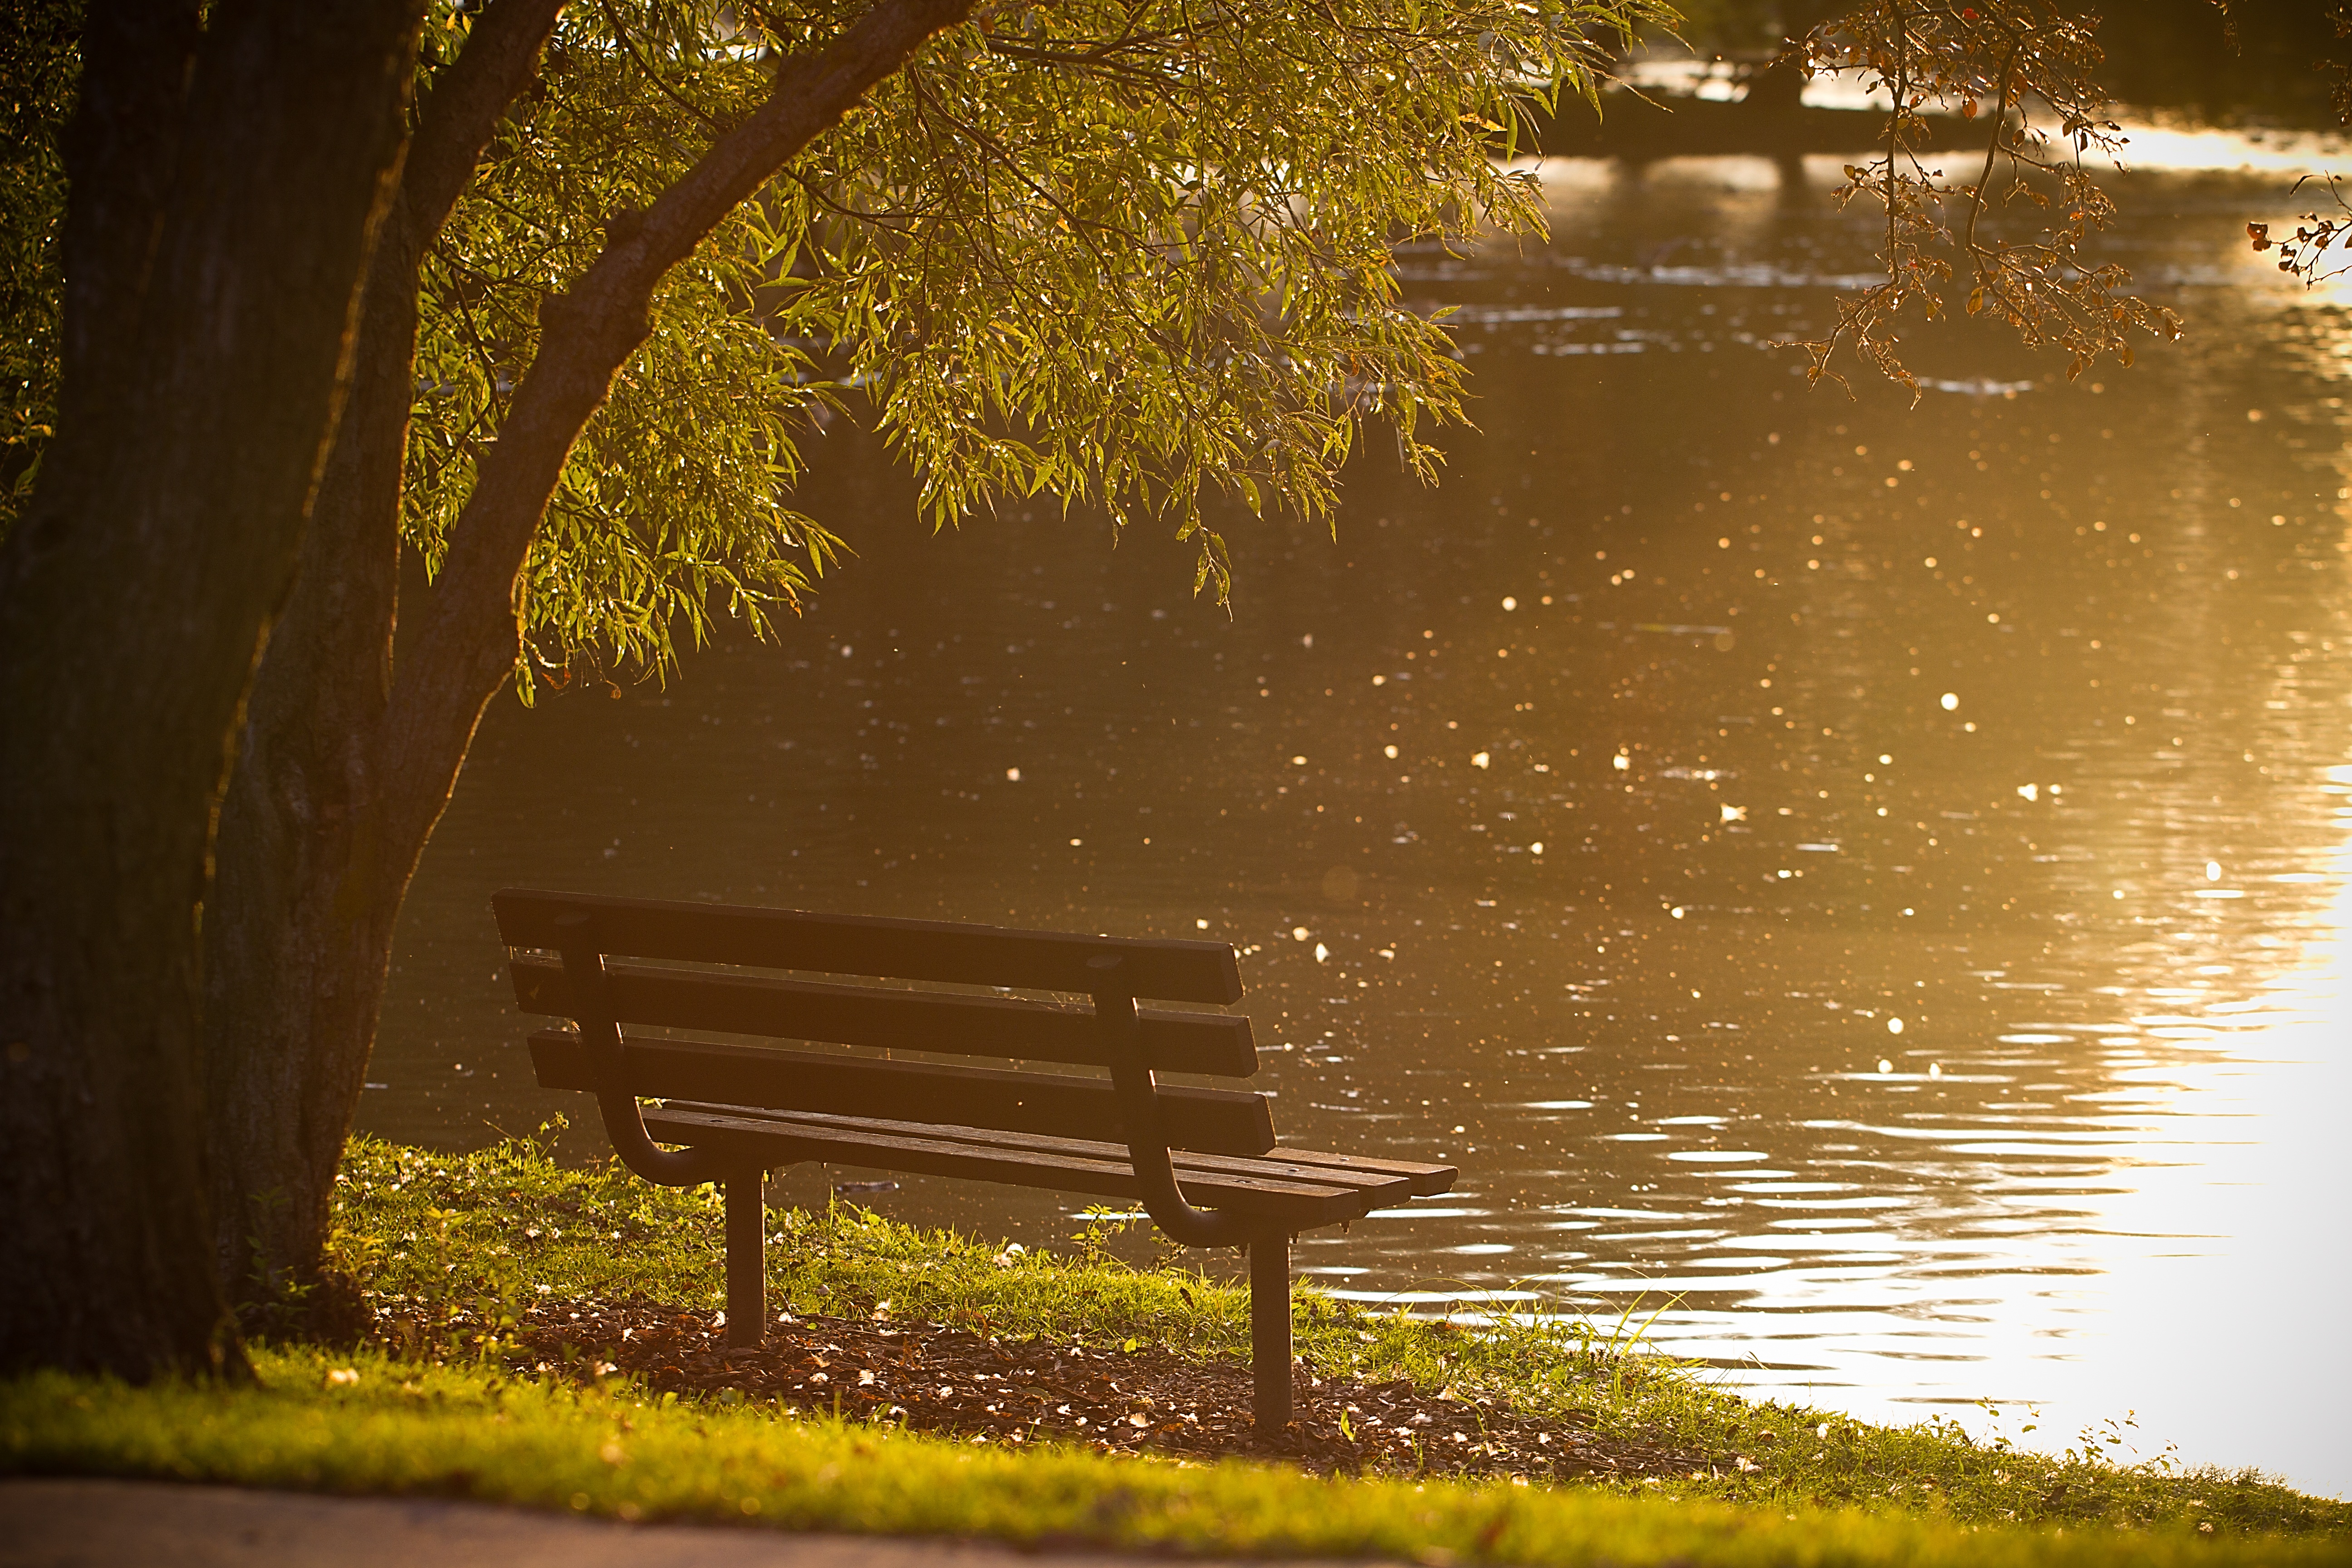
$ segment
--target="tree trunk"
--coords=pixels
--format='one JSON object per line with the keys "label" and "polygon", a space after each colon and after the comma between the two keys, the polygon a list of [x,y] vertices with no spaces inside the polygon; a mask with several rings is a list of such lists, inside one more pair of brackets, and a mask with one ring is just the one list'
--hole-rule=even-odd
{"label": "tree trunk", "polygon": [[205,14],[194,0],[100,0],[85,29],[83,101],[70,146],[66,357],[59,428],[30,508],[0,550],[0,695],[11,731],[0,784],[0,1225],[8,1234],[10,1287],[0,1294],[0,1371],[50,1364],[145,1377],[169,1370],[232,1370],[242,1364],[214,1273],[201,1054],[199,960],[215,819],[236,716],[285,590],[337,410],[360,280],[399,159],[421,5],[415,0],[220,0]]}
{"label": "tree trunk", "polygon": [[404,444],[414,401],[414,365],[421,258],[462,192],[507,107],[529,83],[562,0],[497,0],[475,21],[463,51],[427,99],[369,272],[349,403],[323,474],[294,590],[256,676],[221,816],[216,883],[205,958],[208,1118],[219,1139],[211,1190],[217,1222],[215,1268],[233,1302],[266,1308],[286,1305],[314,1280],[335,1169],[358,1100],[386,973],[393,924],[420,845],[388,838],[381,787],[382,719],[391,691]]}
{"label": "tree trunk", "polygon": [[[884,0],[827,47],[782,61],[764,107],[721,138],[643,215],[616,222],[604,251],[567,293],[546,301],[539,353],[517,389],[395,669],[392,661],[396,510],[414,347],[415,257],[445,216],[405,193],[394,231],[410,246],[404,305],[388,303],[395,279],[372,279],[388,302],[370,306],[350,445],[330,465],[326,507],[280,637],[271,645],[242,734],[238,776],[222,817],[221,906],[208,942],[217,971],[208,988],[217,1059],[209,1085],[226,1139],[215,1191],[225,1213],[216,1259],[232,1289],[247,1297],[315,1277],[328,1221],[332,1176],[372,1051],[394,919],[418,857],[448,799],[483,710],[511,676],[520,647],[520,568],[573,443],[646,334],[653,289],[723,217],[940,30],[962,19],[973,0]],[[418,172],[439,95],[418,131]]]}
{"label": "tree trunk", "polygon": [[1801,96],[1809,79],[1802,66],[1786,58],[1764,65],[1748,77],[1739,101],[1749,116],[1768,118],[1776,121],[1792,118],[1801,108]]}
{"label": "tree trunk", "polygon": [[[417,249],[412,227],[397,209],[379,247],[361,328],[356,376],[302,552],[296,586],[256,675],[222,811],[205,960],[206,1109],[217,1152],[211,1169],[216,1271],[232,1302],[283,1306],[312,1279],[307,1254],[286,1251],[284,1233],[323,1237],[331,1181],[364,1068],[364,1055],[318,1050],[313,1043],[368,1037],[377,1011],[400,887],[379,875],[376,741],[389,684],[399,558],[399,470],[411,405]],[[406,288],[380,287],[404,269]]]}

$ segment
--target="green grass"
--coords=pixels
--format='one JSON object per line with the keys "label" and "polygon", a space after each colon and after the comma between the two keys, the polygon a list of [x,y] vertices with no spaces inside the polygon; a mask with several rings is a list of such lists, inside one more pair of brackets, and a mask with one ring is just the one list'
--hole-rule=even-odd
{"label": "green grass", "polygon": [[[2176,1526],[2352,1535],[2352,1505],[2310,1498],[2250,1472],[2184,1468],[2168,1458],[2119,1463],[2127,1429],[2085,1435],[2058,1458],[1973,1440],[1950,1421],[1887,1427],[1785,1404],[1748,1401],[1707,1374],[1642,1350],[1621,1325],[1561,1319],[1469,1332],[1445,1323],[1367,1311],[1300,1286],[1294,1321],[1298,1352],[1323,1373],[1479,1390],[1518,1408],[1705,1455],[1713,1472],[1659,1483],[1586,1483],[1775,1510],[1844,1506],[1986,1524]],[[457,1158],[355,1139],[339,1187],[343,1247],[382,1310],[404,1316],[419,1346],[445,1341],[459,1316],[490,1325],[534,1296],[637,1295],[708,1310],[723,1304],[719,1201],[712,1189],[659,1189],[608,1166],[562,1167],[527,1140]],[[826,1211],[771,1214],[770,1304],[858,1314],[876,1309],[1015,1336],[1081,1337],[1091,1345],[1158,1344],[1207,1356],[1247,1355],[1246,1294],[1191,1266],[1133,1267],[1108,1255],[1099,1228],[1068,1252],[1007,1256],[997,1243],[907,1226],[848,1205]]]}
{"label": "green grass", "polygon": [[[716,1200],[706,1191],[657,1190],[607,1167],[564,1168],[528,1142],[451,1157],[360,1140],[341,1179],[337,1252],[382,1314],[384,1344],[340,1353],[301,1344],[257,1349],[258,1386],[143,1388],[47,1374],[0,1384],[0,1472],[142,1476],[352,1492],[448,1495],[606,1514],[1166,1548],[1209,1554],[1378,1556],[1429,1562],[1690,1563],[2318,1563],[2352,1561],[2352,1506],[2306,1497],[2255,1475],[2113,1459],[2116,1444],[2088,1439],[2060,1458],[1978,1443],[1945,1422],[1889,1428],[1781,1405],[1749,1403],[1695,1370],[1644,1352],[1614,1326],[1555,1322],[1476,1332],[1359,1309],[1302,1289],[1296,1321],[1300,1352],[1323,1373],[1478,1391],[1517,1406],[1676,1446],[1712,1461],[1690,1479],[1563,1486],[1318,1479],[1268,1463],[1191,1464],[1042,1445],[1015,1453],[719,1398],[682,1403],[621,1380],[536,1379],[509,1369],[511,1322],[525,1301],[630,1294],[705,1310],[722,1299]],[[1120,1262],[1099,1227],[1067,1254],[1024,1254],[844,1209],[771,1215],[772,1304],[960,1322],[1003,1336],[1083,1337],[1093,1350],[1160,1343],[1210,1358],[1244,1353],[1245,1297],[1199,1269]]]}
{"label": "green grass", "polygon": [[1317,1479],[1276,1467],[1233,1462],[1202,1468],[1046,1447],[1016,1455],[840,1422],[782,1417],[755,1408],[645,1400],[632,1389],[517,1382],[478,1363],[418,1365],[371,1352],[341,1357],[303,1347],[258,1352],[259,1388],[175,1385],[142,1389],[48,1373],[0,1386],[0,1470],[136,1476],[337,1492],[471,1498],[638,1520],[688,1519],[815,1529],[994,1537],[1032,1543],[1077,1542],[1207,1553],[1559,1564],[2019,1564],[2325,1563],[2347,1559],[2344,1540],[2150,1531],[1979,1529],[1896,1510],[1771,1510],[1588,1490]]}

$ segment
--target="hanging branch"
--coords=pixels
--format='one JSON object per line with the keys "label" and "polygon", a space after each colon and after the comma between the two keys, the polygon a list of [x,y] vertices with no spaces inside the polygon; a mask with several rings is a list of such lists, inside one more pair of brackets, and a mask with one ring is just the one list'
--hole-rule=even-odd
{"label": "hanging branch", "polygon": [[[1808,343],[1811,378],[1836,378],[1835,359],[1844,351],[1916,392],[1916,380],[1902,360],[1901,320],[1914,305],[1927,321],[1946,314],[1942,289],[1963,265],[1972,284],[1964,309],[2003,321],[2029,346],[2065,350],[2070,380],[2109,353],[2128,365],[2138,332],[2167,340],[2179,335],[2175,313],[2126,291],[2128,271],[2084,254],[2092,232],[2105,227],[2115,210],[2084,154],[2120,169],[2121,129],[2107,119],[2091,73],[2103,58],[2089,23],[2044,0],[1983,0],[1975,5],[1877,0],[1814,30],[1800,46],[1809,72],[1853,72],[1890,100],[1885,153],[1864,166],[1848,165],[1838,202],[1874,197],[1885,208],[1885,240],[1878,258],[1885,280],[1841,303],[1828,336]],[[1916,151],[1933,139],[1928,112],[1974,121],[1986,100],[1993,103],[1982,166],[1974,183],[1949,182]],[[1987,211],[2022,204],[2053,215],[2038,231],[2020,239],[1987,236]],[[1945,215],[1956,206],[1963,214],[1957,232]],[[2005,163],[2008,181],[1996,192],[1995,178]]]}
{"label": "hanging branch", "polygon": [[2254,252],[2279,251],[2278,270],[2302,278],[2308,287],[2352,272],[2352,205],[2346,201],[2343,178],[2331,174],[2304,174],[2290,190],[2292,195],[2313,184],[2323,184],[2337,214],[2305,213],[2292,236],[2273,239],[2268,223],[2249,223],[2246,229]]}
{"label": "hanging branch", "polygon": [[[2311,184],[2324,184],[2336,213],[2325,216],[2315,211],[2304,214],[2293,236],[2273,240],[2268,224],[2250,223],[2246,229],[2254,252],[2279,251],[2278,270],[2304,279],[2307,286],[2352,272],[2352,205],[2346,201],[2343,180],[2332,174],[2305,175],[2290,189],[2291,195]],[[2352,129],[2352,66],[2324,59],[2315,63],[2322,72],[2334,78],[2330,89],[2330,103],[2341,124]],[[2352,37],[2352,3],[2338,3],[2327,13],[2339,40]]]}

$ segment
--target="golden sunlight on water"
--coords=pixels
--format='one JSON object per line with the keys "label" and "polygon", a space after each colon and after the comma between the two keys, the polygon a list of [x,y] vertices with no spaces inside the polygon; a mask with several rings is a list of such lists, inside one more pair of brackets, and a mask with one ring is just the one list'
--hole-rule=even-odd
{"label": "golden sunlight on water", "polygon": [[[1455,316],[1482,403],[1434,492],[1363,462],[1334,540],[1232,521],[1240,582],[1232,616],[1189,599],[1182,553],[1037,513],[919,538],[873,450],[840,436],[820,505],[862,552],[780,644],[692,656],[677,682],[495,712],[411,900],[363,1125],[399,1137],[465,1143],[579,1106],[531,1086],[486,899],[508,882],[1233,941],[1286,1137],[1457,1160],[1465,1179],[1447,1199],[1301,1243],[1299,1266],[1336,1290],[1431,1310],[1566,1310],[1630,1324],[1752,1390],[1885,1416],[1949,1415],[2053,1447],[2136,1409],[2132,1445],[2352,1490],[2343,1313],[2352,874],[2352,597],[2347,583],[2348,301],[2285,286],[2242,249],[2242,223],[2282,216],[2275,179],[2176,171],[2135,177],[2111,249],[2195,327],[2189,342],[2069,386],[2012,344],[1960,331],[1916,343],[1922,397],[1808,388],[1775,340],[1810,333],[1870,258],[1867,223],[1825,199],[1835,161],[1551,166],[1552,244],[1406,259],[1412,298]],[[877,1205],[1034,1241],[1066,1234],[1070,1206],[1041,1195],[906,1179]],[[787,1189],[821,1202],[827,1173],[799,1172]]]}

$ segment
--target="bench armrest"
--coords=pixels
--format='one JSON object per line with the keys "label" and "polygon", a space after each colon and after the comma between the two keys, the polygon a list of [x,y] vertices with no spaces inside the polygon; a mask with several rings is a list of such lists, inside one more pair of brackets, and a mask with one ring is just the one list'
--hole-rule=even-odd
{"label": "bench armrest", "polygon": [[1130,1159],[1147,1212],[1162,1231],[1182,1246],[1209,1247],[1246,1244],[1265,1230],[1235,1212],[1197,1209],[1185,1201],[1177,1184],[1161,1118],[1154,1075],[1142,1042],[1136,1000],[1123,979],[1124,960],[1117,954],[1102,954],[1087,960],[1087,969],[1100,977],[1092,992],[1093,1008],[1104,1035],[1105,1052],[1125,1128]]}
{"label": "bench armrest", "polygon": [[641,1105],[626,1087],[623,1072],[623,1047],[618,1026],[606,994],[603,955],[588,911],[573,910],[556,917],[555,923],[573,1018],[597,1066],[601,1081],[594,1091],[609,1138],[620,1160],[635,1173],[656,1184],[690,1186],[729,1176],[731,1165],[717,1150],[703,1148],[665,1152],[654,1143],[645,1125]]}

